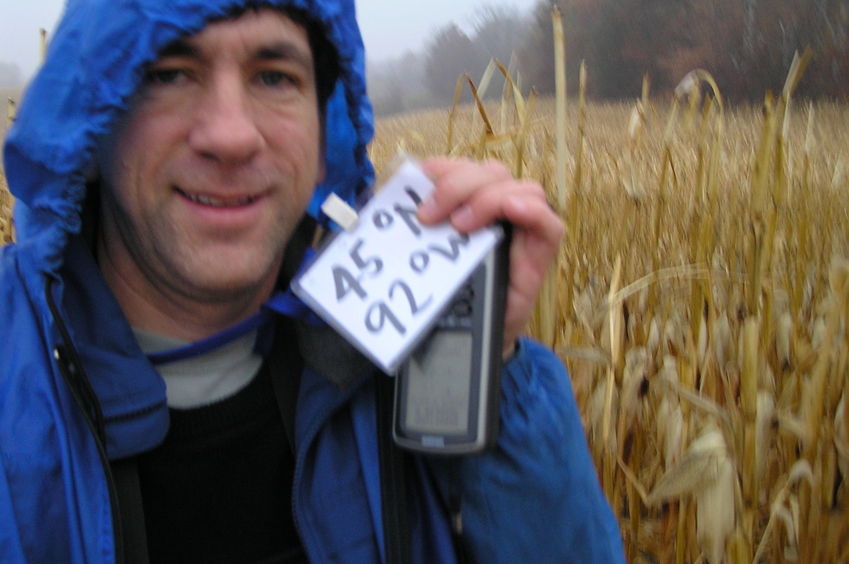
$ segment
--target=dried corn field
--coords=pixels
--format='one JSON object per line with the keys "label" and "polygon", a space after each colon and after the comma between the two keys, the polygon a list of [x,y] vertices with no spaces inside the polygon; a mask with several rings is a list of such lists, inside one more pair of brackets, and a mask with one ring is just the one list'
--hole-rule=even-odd
{"label": "dried corn field", "polygon": [[[565,149],[558,158],[555,102],[530,99],[501,104],[413,114],[379,121],[371,155],[379,170],[400,150],[419,156],[448,153],[503,160],[516,174],[541,180],[568,227],[560,258],[545,288],[530,331],[553,347],[568,364],[601,483],[620,521],[629,563],[837,563],[849,561],[849,409],[845,408],[849,382],[849,106],[791,103],[789,97],[768,100],[763,108],[722,109],[713,99],[699,104],[653,103],[646,96],[635,104],[570,104],[561,123],[567,124]],[[0,176],[0,225],[6,238],[10,200]],[[558,190],[558,177],[566,179],[566,190]]]}
{"label": "dried corn field", "polygon": [[[13,240],[13,226],[11,218],[13,200],[8,190],[5,177],[3,173],[2,162],[0,162],[0,246]],[[0,101],[4,102],[0,106],[5,109],[0,115],[0,148],[2,148],[2,139],[5,138],[6,129],[14,118],[17,102],[20,98],[21,94],[21,89],[0,88]]]}
{"label": "dried corn field", "polygon": [[13,230],[11,218],[12,208],[12,198],[8,191],[4,175],[0,171],[0,245],[11,242],[13,238]]}
{"label": "dried corn field", "polygon": [[620,520],[629,563],[766,562],[840,563],[849,561],[849,409],[844,409],[849,388],[849,175],[849,106],[829,104],[788,104],[791,98],[768,100],[764,107],[723,111],[713,98],[702,104],[652,103],[646,97],[635,104],[568,105],[566,147],[560,158],[568,191],[559,194],[554,102],[529,99],[508,109],[501,105],[408,115],[379,122],[372,155],[379,168],[399,149],[420,156],[442,152],[504,160],[516,173],[541,180],[568,227],[560,259],[540,302],[531,332],[553,347],[568,364],[602,485]]}

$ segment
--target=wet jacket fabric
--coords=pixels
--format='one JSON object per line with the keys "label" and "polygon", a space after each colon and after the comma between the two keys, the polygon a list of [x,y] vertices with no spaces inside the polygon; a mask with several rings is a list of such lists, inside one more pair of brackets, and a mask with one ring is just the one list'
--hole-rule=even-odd
{"label": "wet jacket fabric", "polygon": [[[124,558],[111,464],[159,445],[169,428],[164,382],[145,357],[82,236],[87,177],[91,175],[94,145],[111,129],[140,83],[143,67],[171,40],[200,31],[208,20],[225,16],[241,0],[69,0],[63,20],[54,34],[45,65],[30,85],[4,147],[5,173],[16,200],[15,217],[18,242],[0,249],[0,557],[2,563],[111,563]],[[497,448],[492,453],[460,459],[415,459],[411,472],[410,518],[415,563],[455,562],[446,505],[459,499],[465,542],[476,562],[622,562],[622,551],[617,526],[599,488],[565,370],[552,354],[532,341],[524,341],[503,373],[502,430]],[[305,362],[296,409],[293,514],[311,562],[367,563],[384,561],[374,398],[375,369],[359,362],[332,362],[337,337],[304,331],[302,346]],[[340,55],[341,77],[327,107],[325,179],[310,207],[312,215],[331,189],[352,203],[365,190],[374,175],[365,150],[374,128],[364,82],[364,54],[351,0],[279,0],[260,4],[301,8],[320,23]]]}

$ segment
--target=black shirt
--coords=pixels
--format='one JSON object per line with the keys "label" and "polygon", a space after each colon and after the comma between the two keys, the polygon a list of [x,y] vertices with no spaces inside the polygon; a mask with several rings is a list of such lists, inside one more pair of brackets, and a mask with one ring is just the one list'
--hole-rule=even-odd
{"label": "black shirt", "polygon": [[[150,563],[259,563],[302,564],[307,560],[293,522],[291,499],[294,457],[275,393],[270,366],[281,364],[266,361],[253,381],[234,395],[212,404],[192,409],[170,409],[171,426],[164,442],[157,448],[139,457],[138,466]],[[298,358],[292,344],[277,353]],[[290,363],[285,372],[299,375],[300,363]]]}

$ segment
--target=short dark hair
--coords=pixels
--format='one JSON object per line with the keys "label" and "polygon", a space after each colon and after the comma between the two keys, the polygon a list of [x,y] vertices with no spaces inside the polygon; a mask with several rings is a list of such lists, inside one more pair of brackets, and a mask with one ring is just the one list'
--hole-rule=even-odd
{"label": "short dark hair", "polygon": [[292,7],[279,7],[259,1],[249,1],[242,5],[231,8],[224,17],[212,21],[218,21],[237,18],[250,10],[258,11],[264,8],[276,9],[304,28],[307,32],[313,59],[313,68],[319,112],[323,126],[325,120],[327,103],[334,90],[340,71],[338,52],[327,36],[326,29],[305,10]]}

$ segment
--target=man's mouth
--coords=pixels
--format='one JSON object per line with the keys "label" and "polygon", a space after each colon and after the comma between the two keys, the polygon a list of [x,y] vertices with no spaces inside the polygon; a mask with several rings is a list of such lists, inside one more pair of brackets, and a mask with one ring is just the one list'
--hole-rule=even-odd
{"label": "man's mouth", "polygon": [[250,204],[261,198],[261,195],[242,196],[238,196],[230,198],[224,198],[212,196],[205,194],[188,193],[174,186],[174,190],[187,199],[198,204],[212,207],[227,208],[245,206]]}

